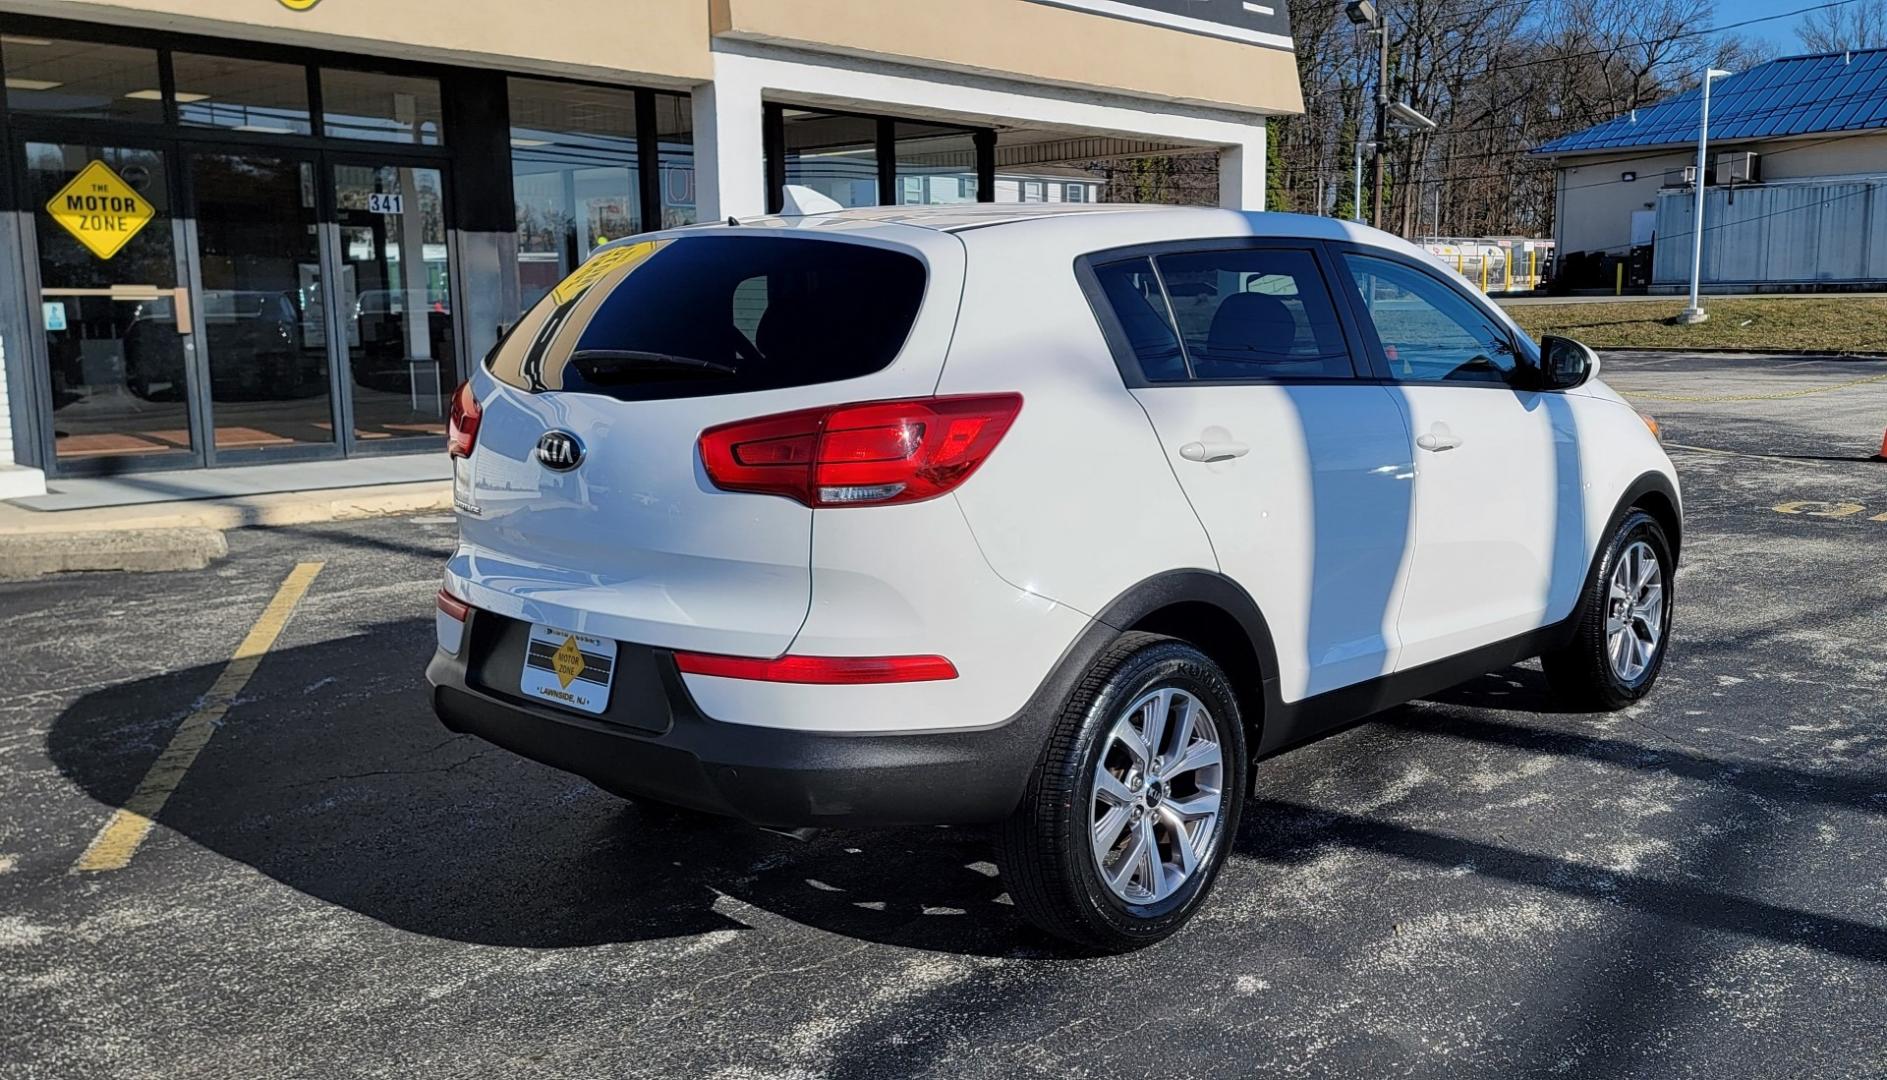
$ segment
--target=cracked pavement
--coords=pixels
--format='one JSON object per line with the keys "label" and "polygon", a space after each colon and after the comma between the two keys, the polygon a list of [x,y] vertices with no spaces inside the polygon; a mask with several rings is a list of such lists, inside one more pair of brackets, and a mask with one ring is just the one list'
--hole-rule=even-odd
{"label": "cracked pavement", "polygon": [[[733,825],[657,821],[578,780],[444,731],[430,715],[420,671],[432,647],[432,596],[454,527],[440,516],[231,533],[231,558],[206,571],[166,575],[74,575],[0,587],[0,1054],[0,1077],[981,1076],[1878,1077],[1887,1072],[1887,614],[1887,464],[1866,462],[1887,423],[1887,383],[1778,398],[1887,370],[1881,361],[1606,356],[1606,375],[1666,423],[1690,510],[1672,651],[1657,691],[1627,713],[1558,713],[1531,665],[1490,675],[1262,764],[1240,839],[1208,908],[1173,942],[1130,957],[1070,958],[1018,921],[981,832],[946,828],[822,834],[802,842]],[[74,876],[71,863],[133,789],[295,562],[327,566],[124,870]]]}

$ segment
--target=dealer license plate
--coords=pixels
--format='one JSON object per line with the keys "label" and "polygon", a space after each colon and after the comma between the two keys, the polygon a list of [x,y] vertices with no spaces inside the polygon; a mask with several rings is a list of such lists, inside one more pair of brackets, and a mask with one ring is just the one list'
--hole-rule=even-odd
{"label": "dealer license plate", "polygon": [[563,630],[542,624],[532,624],[520,681],[520,689],[525,696],[591,714],[601,714],[607,707],[617,655],[616,641]]}

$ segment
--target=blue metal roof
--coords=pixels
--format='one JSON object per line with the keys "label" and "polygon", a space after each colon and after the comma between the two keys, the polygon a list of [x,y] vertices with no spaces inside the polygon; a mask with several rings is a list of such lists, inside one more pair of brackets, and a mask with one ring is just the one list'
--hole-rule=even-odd
{"label": "blue metal roof", "polygon": [[[1780,58],[1713,82],[1709,136],[1712,142],[1779,138],[1820,133],[1887,128],[1887,48],[1818,55]],[[1694,89],[1651,106],[1543,144],[1533,154],[1579,154],[1623,148],[1694,144],[1699,136],[1700,92]]]}

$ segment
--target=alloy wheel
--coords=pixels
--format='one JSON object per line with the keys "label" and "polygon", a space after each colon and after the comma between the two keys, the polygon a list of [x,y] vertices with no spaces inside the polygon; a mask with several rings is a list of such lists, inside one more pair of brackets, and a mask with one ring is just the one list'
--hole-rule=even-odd
{"label": "alloy wheel", "polygon": [[1225,761],[1216,722],[1202,701],[1182,689],[1163,686],[1143,693],[1121,713],[1107,734],[1094,771],[1090,800],[1091,849],[1098,874],[1113,894],[1130,903],[1143,905],[1163,901],[1190,880],[1213,850],[1219,824]]}
{"label": "alloy wheel", "polygon": [[1609,586],[1606,629],[1608,654],[1614,673],[1628,685],[1637,682],[1651,666],[1661,642],[1664,625],[1664,587],[1661,564],[1652,548],[1645,541],[1635,541],[1622,552],[1616,561]]}

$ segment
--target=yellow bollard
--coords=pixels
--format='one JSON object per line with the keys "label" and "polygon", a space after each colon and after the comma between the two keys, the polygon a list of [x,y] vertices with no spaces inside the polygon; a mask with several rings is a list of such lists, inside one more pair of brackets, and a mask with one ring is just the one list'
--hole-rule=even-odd
{"label": "yellow bollard", "polygon": [[1538,282],[1536,275],[1536,253],[1533,249],[1529,248],[1528,253],[1528,275],[1527,273],[1528,284],[1530,288],[1537,288]]}
{"label": "yellow bollard", "polygon": [[1622,295],[1625,273],[1625,267],[1623,262],[1619,262],[1616,266],[1615,295]]}
{"label": "yellow bollard", "polygon": [[1514,287],[1513,270],[1513,252],[1510,247],[1505,250],[1505,268],[1504,291],[1512,292]]}
{"label": "yellow bollard", "polygon": [[1484,251],[1480,257],[1480,287],[1485,295],[1488,291],[1488,260]]}
{"label": "yellow bollard", "polygon": [[1464,266],[1463,257],[1458,251],[1457,256],[1457,272],[1464,275]]}

